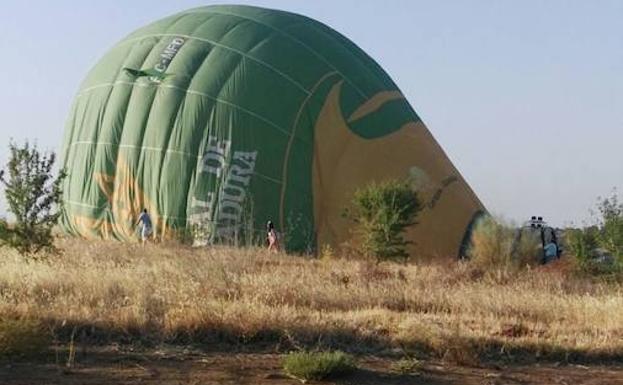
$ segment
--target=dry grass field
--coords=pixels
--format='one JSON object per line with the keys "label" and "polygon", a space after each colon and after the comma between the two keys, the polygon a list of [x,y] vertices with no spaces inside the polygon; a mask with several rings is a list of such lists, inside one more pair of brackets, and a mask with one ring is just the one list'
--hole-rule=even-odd
{"label": "dry grass field", "polygon": [[623,284],[578,277],[567,271],[562,264],[519,271],[500,269],[481,270],[464,263],[409,265],[335,259],[313,259],[282,255],[271,255],[260,249],[207,248],[193,249],[177,245],[131,245],[114,242],[61,239],[58,244],[64,251],[60,255],[29,261],[7,249],[0,250],[0,316],[5,326],[0,326],[0,340],[15,319],[50,335],[53,343],[66,345],[72,338],[93,345],[139,343],[143,345],[176,344],[266,349],[280,351],[301,348],[336,348],[357,353],[422,355],[455,363],[468,365],[494,360],[501,362],[619,362],[623,357]]}

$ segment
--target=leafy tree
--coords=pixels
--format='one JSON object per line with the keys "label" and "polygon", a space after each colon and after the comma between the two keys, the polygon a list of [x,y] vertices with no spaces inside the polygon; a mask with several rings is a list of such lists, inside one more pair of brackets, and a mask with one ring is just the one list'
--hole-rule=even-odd
{"label": "leafy tree", "polygon": [[594,250],[599,247],[598,240],[600,233],[598,226],[589,226],[591,227],[579,228],[572,228],[565,231],[566,244],[570,252],[576,259],[579,264],[579,267],[585,270],[589,269]]}
{"label": "leafy tree", "polygon": [[615,191],[609,198],[600,199],[598,208],[601,215],[600,228],[600,233],[598,238],[600,246],[610,252],[617,262],[623,264],[623,203],[620,203]]}
{"label": "leafy tree", "polygon": [[623,205],[620,201],[615,191],[610,197],[599,199],[597,207],[598,211],[596,225],[575,229],[566,230],[566,239],[569,250],[576,259],[581,269],[587,272],[598,274],[623,273]]}
{"label": "leafy tree", "polygon": [[27,141],[21,148],[13,143],[9,143],[10,157],[5,170],[0,170],[0,181],[4,186],[6,199],[10,212],[15,216],[15,222],[10,224],[5,222],[0,224],[0,242],[16,249],[23,254],[29,254],[36,253],[43,249],[54,249],[53,244],[52,228],[56,224],[62,210],[61,192],[61,184],[66,175],[62,169],[55,179],[52,172],[56,154],[52,152],[43,155],[36,146],[31,146]]}
{"label": "leafy tree", "polygon": [[361,250],[366,256],[375,257],[377,261],[401,258],[405,260],[409,257],[405,247],[411,242],[405,240],[403,236],[404,232],[408,227],[416,224],[416,217],[423,207],[416,193],[406,181],[391,180],[379,183],[372,183],[367,186],[356,191],[352,201],[352,209],[346,210],[345,215],[356,223],[356,233],[360,238],[360,244]]}

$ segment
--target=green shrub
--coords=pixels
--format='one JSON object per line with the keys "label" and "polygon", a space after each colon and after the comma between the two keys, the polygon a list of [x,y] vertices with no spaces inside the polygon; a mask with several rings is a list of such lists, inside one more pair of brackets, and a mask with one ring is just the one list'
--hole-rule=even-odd
{"label": "green shrub", "polygon": [[416,216],[422,210],[422,205],[416,193],[407,182],[394,180],[377,183],[372,183],[356,191],[352,200],[352,209],[347,209],[345,215],[356,223],[356,234],[359,238],[360,244],[360,252],[369,257],[375,257],[377,261],[400,258],[405,259],[409,257],[405,247],[410,243],[404,239],[403,234],[407,227],[415,225]]}
{"label": "green shrub", "polygon": [[598,206],[599,211],[601,215],[600,228],[598,239],[599,245],[610,253],[614,257],[617,264],[623,265],[623,204],[619,202],[616,193],[612,193],[611,197],[600,200]]}
{"label": "green shrub", "polygon": [[334,352],[293,352],[288,354],[283,361],[283,367],[285,372],[289,375],[302,381],[315,380],[321,380],[330,377],[336,376],[350,372],[356,368],[353,357],[340,351]]}
{"label": "green shrub", "polygon": [[51,338],[50,334],[38,321],[14,319],[0,319],[0,356],[9,357],[13,357],[28,356],[41,353],[48,347],[51,342]]}
{"label": "green shrub", "polygon": [[593,255],[593,251],[598,248],[599,229],[595,226],[578,229],[569,229],[565,231],[566,246],[567,246],[569,253],[575,257],[580,267],[585,268],[590,262]]}
{"label": "green shrub", "polygon": [[608,198],[600,199],[597,206],[599,217],[596,225],[574,229],[568,229],[565,233],[567,247],[570,253],[576,260],[578,268],[582,271],[594,274],[607,274],[623,272],[623,204],[619,202],[618,196],[614,193]]}
{"label": "green shrub", "polygon": [[5,242],[2,240],[6,240],[9,236],[10,232],[9,231],[9,226],[5,219],[0,218],[0,246]]}
{"label": "green shrub", "polygon": [[414,358],[403,358],[391,364],[391,368],[393,372],[404,375],[418,374],[422,368],[422,362]]}
{"label": "green shrub", "polygon": [[55,179],[52,174],[55,157],[54,153],[44,154],[40,153],[36,146],[30,146],[27,142],[21,148],[11,142],[9,146],[10,154],[6,170],[0,170],[0,181],[4,186],[6,199],[10,212],[15,216],[15,222],[10,226],[2,225],[0,232],[0,242],[18,250],[22,254],[36,253],[42,249],[53,249],[53,240],[52,229],[61,215],[62,201],[61,184],[66,175],[62,170]]}

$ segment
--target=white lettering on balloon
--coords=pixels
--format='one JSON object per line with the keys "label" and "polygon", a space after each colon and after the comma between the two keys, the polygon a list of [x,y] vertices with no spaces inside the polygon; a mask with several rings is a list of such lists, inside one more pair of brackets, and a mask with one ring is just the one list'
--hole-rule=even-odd
{"label": "white lettering on balloon", "polygon": [[[155,64],[153,68],[158,72],[162,74],[166,71],[171,62],[185,42],[185,39],[180,37],[175,37],[164,49],[159,56],[159,61]],[[149,79],[154,82],[158,83],[162,80],[157,76],[153,76]]]}
{"label": "white lettering on balloon", "polygon": [[206,149],[200,163],[199,175],[198,179],[201,183],[207,179],[201,177],[202,173],[209,178],[213,178],[217,191],[207,192],[204,196],[192,198],[189,221],[191,225],[208,227],[207,232],[201,236],[205,238],[195,243],[204,244],[215,241],[229,241],[235,239],[241,228],[243,218],[245,201],[248,195],[248,190],[255,167],[258,151],[234,151],[231,157],[231,141],[223,140],[210,136],[207,143]]}

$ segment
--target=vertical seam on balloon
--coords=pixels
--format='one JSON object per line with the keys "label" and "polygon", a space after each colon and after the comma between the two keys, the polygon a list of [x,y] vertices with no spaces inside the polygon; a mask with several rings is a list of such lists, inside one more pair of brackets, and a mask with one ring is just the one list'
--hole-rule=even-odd
{"label": "vertical seam on balloon", "polygon": [[[162,191],[161,186],[164,186],[163,180],[163,176],[165,173],[164,164],[168,154],[169,154],[168,150],[172,135],[175,128],[175,123],[177,120],[182,106],[187,94],[181,95],[181,96],[175,112],[175,117],[172,124],[165,124],[170,129],[165,134],[164,148],[168,149],[161,153],[160,164],[158,170],[157,190],[154,197],[152,205],[155,205],[158,215],[157,220],[161,221],[161,228],[155,231],[159,231],[161,236],[165,236],[167,225],[167,218],[160,214],[164,208],[164,203],[161,210],[161,203]],[[167,66],[170,67],[178,56],[182,50],[185,50],[183,45],[173,57]],[[152,102],[152,108],[154,103],[156,98]],[[166,31],[170,30],[170,25]],[[195,30],[200,27],[199,26],[195,28]],[[144,192],[145,188],[143,188]]]}
{"label": "vertical seam on balloon", "polygon": [[[152,96],[149,108],[146,112],[146,119],[142,127],[142,133],[140,142],[142,147],[145,140],[150,119],[154,104],[158,96],[157,91]],[[157,212],[154,219],[158,222],[159,216],[158,214],[160,203],[157,195],[154,199],[150,199],[155,207],[149,207]],[[165,31],[168,31],[184,18],[184,14],[181,17],[177,18],[170,24],[166,26]],[[141,176],[143,180],[142,191],[144,195],[147,195],[144,176],[146,168],[142,167],[142,174]],[[161,39],[157,43],[152,46],[150,52],[146,56],[141,67],[142,68],[145,62],[157,46]],[[137,161],[137,172],[139,168],[138,165],[140,162],[140,152]],[[166,223],[162,223],[162,227],[161,231],[164,231],[166,227]],[[135,184],[138,184],[138,174],[135,177]],[[145,197],[143,197],[143,202],[145,202]],[[130,167],[128,163],[128,172]],[[162,157],[166,156],[166,152]]]}
{"label": "vertical seam on balloon", "polygon": [[[70,160],[70,145],[73,141],[75,129],[75,123],[79,101],[78,99],[74,99],[70,114],[70,118],[67,125],[68,132],[66,135],[61,152],[63,155],[64,159],[62,159],[62,167],[66,172],[68,168],[67,164]],[[63,182],[63,196],[67,190],[68,191],[69,182],[71,177],[68,175]]]}
{"label": "vertical seam on balloon", "polygon": [[[299,120],[303,110],[307,103],[311,98],[318,87],[327,79],[334,75],[339,74],[337,71],[330,71],[321,77],[312,88],[312,92],[303,100],[297,112],[292,128],[284,156],[284,159],[282,173],[282,185],[280,197],[279,212],[280,225],[282,233],[285,233],[285,196],[287,184],[287,175],[290,151],[294,140]],[[312,143],[312,149],[313,147],[313,141]]]}
{"label": "vertical seam on balloon", "polygon": [[[86,114],[84,112],[80,118],[80,123],[79,127],[81,128],[84,127],[84,122],[86,118]],[[69,162],[70,157],[72,159],[72,163],[74,160],[72,156],[76,156],[75,155],[68,151],[67,157]],[[70,180],[72,179],[72,175],[71,174],[66,178],[67,182],[66,181],[68,187],[70,184]],[[82,132],[81,131],[80,129],[76,134],[76,136],[80,136]],[[72,133],[72,141],[74,135]],[[86,109],[86,105],[85,104],[84,109]]]}
{"label": "vertical seam on balloon", "polygon": [[244,16],[238,14],[225,12],[215,11],[201,11],[203,12],[198,12],[186,13],[189,14],[204,13],[238,17],[244,19],[250,20],[258,24],[274,30],[280,33],[288,38],[306,49],[318,58],[335,71],[348,83],[365,99],[369,97],[360,89],[347,77],[340,71],[327,59],[322,55],[305,43],[299,39],[283,30],[262,22],[256,19]]}
{"label": "vertical seam on balloon", "polygon": [[[98,141],[100,140],[103,123],[104,120],[108,111],[108,107],[110,102],[111,97],[114,92],[114,88],[111,88],[107,95],[104,104],[103,102],[103,107],[101,117],[98,117],[97,128],[98,128],[97,133],[96,140]],[[134,51],[136,46],[134,44],[128,51],[127,55],[125,57],[121,62],[120,68],[117,68],[116,75],[118,77],[119,73],[125,65],[129,57],[131,57]],[[96,148],[92,156],[93,161],[98,158],[98,149]],[[147,54],[143,60],[143,64],[146,59]]]}
{"label": "vertical seam on balloon", "polygon": [[[126,102],[122,104],[126,108],[123,115],[123,119],[120,124],[121,127],[119,137],[120,141],[125,131],[125,129],[128,113],[130,111],[129,104],[132,99],[134,89],[131,88],[126,98]],[[113,190],[114,192],[114,184],[116,179],[117,173],[117,165],[119,161],[119,153],[118,148],[112,160],[113,160],[114,164],[114,169]],[[157,44],[158,43],[154,43],[147,51],[144,56],[141,62],[141,68],[147,60]],[[116,225],[111,227],[111,231],[114,238],[122,238],[119,234]],[[109,203],[111,215],[114,219],[114,209],[113,211],[114,204],[114,195]],[[117,70],[117,77],[123,69],[124,65],[122,64]],[[111,93],[115,90],[113,89]]]}
{"label": "vertical seam on balloon", "polygon": [[[193,121],[193,135],[197,132],[201,139],[196,142],[196,160],[192,165],[192,170],[189,178],[186,192],[183,212],[186,214],[184,226],[188,225],[188,218],[190,217],[192,208],[192,200],[195,196],[198,177],[200,170],[203,156],[201,155],[205,150],[205,146],[208,136],[209,126],[210,118],[217,104],[213,101],[208,102],[206,107],[201,105],[205,104],[201,102],[194,104],[202,106],[201,108],[205,108],[204,112],[201,116],[197,116]],[[196,68],[188,84],[190,86],[202,67],[210,57],[214,51],[214,47],[209,46],[207,53]],[[209,17],[208,20],[204,21],[195,31],[209,21]],[[185,93],[184,104],[187,100],[188,93]]]}
{"label": "vertical seam on balloon", "polygon": [[[183,212],[188,212],[188,205],[189,197],[192,193],[191,183],[195,177],[199,166],[199,162],[197,162],[189,178],[185,195],[186,199],[184,205]],[[194,78],[200,70],[202,66],[210,55],[214,50],[214,45],[209,47],[209,48],[207,53],[192,73],[186,87],[192,84]],[[184,95],[178,107],[175,120],[177,122],[182,109],[186,104],[186,98],[188,93],[184,91]],[[207,23],[209,23],[211,18],[209,18],[199,23],[189,35],[193,35]],[[227,31],[223,36],[224,37],[238,27],[234,26]],[[173,129],[172,129],[167,142],[167,150],[171,140],[171,136],[173,133]],[[166,156],[166,152],[162,159],[161,170]],[[162,173],[159,178],[162,182]],[[201,156],[197,155],[197,156],[200,160]]]}
{"label": "vertical seam on balloon", "polygon": [[[141,131],[140,142],[142,148],[146,135],[146,133],[150,118],[154,105],[156,99],[158,95],[157,92],[154,92],[150,102],[148,110],[144,112],[146,113],[146,118],[144,122],[141,126]],[[159,215],[157,213],[158,208],[157,206],[158,202],[155,202],[156,207],[150,207],[150,210],[156,211],[156,215],[153,215],[154,219],[157,223]],[[136,171],[140,170],[139,165],[141,161],[141,156],[140,152],[138,157],[136,160]],[[139,182],[139,177],[138,173],[134,175],[134,180],[133,184],[138,186]],[[157,44],[154,44],[150,52],[146,57],[143,63],[145,62],[150,55],[154,50]],[[129,175],[131,166],[130,167],[129,161],[126,160],[126,165]],[[144,175],[145,171],[143,166],[142,171],[142,175],[140,175],[141,179],[145,181]],[[141,189],[144,195],[146,195],[145,188],[145,183],[143,183]],[[144,196],[142,202],[145,203]],[[124,121],[124,128],[125,126],[125,119]],[[117,155],[117,162],[119,158]],[[145,160],[143,157],[143,163]],[[132,95],[131,92],[130,99]],[[152,205],[154,204],[152,201]]]}
{"label": "vertical seam on balloon", "polygon": [[[232,65],[232,70],[227,74],[227,78],[222,83],[220,88],[217,93],[217,97],[220,98],[224,91],[226,91],[232,79],[236,80],[236,76],[241,68],[245,65],[245,59],[251,56],[247,55],[240,55],[239,61]],[[226,183],[220,183],[214,194],[214,198],[217,203],[214,208],[217,217],[221,209],[221,197],[224,193],[226,187]],[[243,23],[236,22],[234,27],[228,30],[220,39],[221,40],[225,39],[227,35],[239,27]],[[261,37],[258,41],[254,42],[253,46],[248,49],[247,52],[248,54],[266,39]],[[228,130],[230,138],[233,135],[232,122],[231,116],[228,121]],[[305,90],[308,96],[310,94]],[[252,201],[252,197],[248,198]],[[287,133],[283,133],[287,136]]]}
{"label": "vertical seam on balloon", "polygon": [[196,40],[205,42],[213,45],[217,47],[231,51],[240,54],[240,55],[258,63],[273,71],[282,77],[287,80],[304,93],[309,94],[310,92],[301,84],[289,76],[278,69],[263,61],[247,54],[247,53],[237,49],[212,40],[184,34],[177,34],[161,33],[159,34],[150,34],[135,38],[125,40],[119,43],[117,46],[130,42],[147,38],[156,37],[181,37],[190,40]]}

